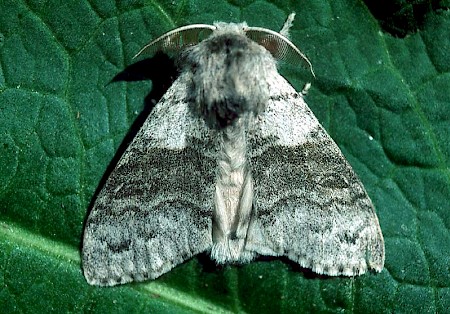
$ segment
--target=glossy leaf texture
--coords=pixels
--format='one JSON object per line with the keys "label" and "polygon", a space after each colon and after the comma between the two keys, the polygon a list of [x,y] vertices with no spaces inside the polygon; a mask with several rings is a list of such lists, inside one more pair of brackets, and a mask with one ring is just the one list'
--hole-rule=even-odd
{"label": "glossy leaf texture", "polygon": [[[383,28],[375,3],[352,0],[290,1],[197,1],[24,1],[2,0],[0,4],[0,302],[4,313],[156,312],[160,313],[211,312],[286,313],[296,312],[417,313],[449,312],[450,305],[450,57],[450,11],[443,0],[440,7],[431,7],[421,15],[416,28],[408,28],[406,36],[397,37]],[[386,263],[383,272],[353,278],[317,276],[284,260],[263,258],[249,264],[217,267],[204,256],[196,257],[154,281],[111,288],[92,287],[87,284],[81,272],[80,251],[83,224],[92,200],[111,167],[176,73],[170,64],[131,58],[147,43],[173,28],[191,23],[236,22],[245,21],[250,25],[279,30],[292,10],[297,14],[290,38],[311,60],[317,78],[311,78],[307,70],[281,66],[281,73],[300,91],[308,80],[313,84],[305,100],[358,173],[375,205],[386,243]],[[409,6],[407,1],[397,1],[399,5]]]}

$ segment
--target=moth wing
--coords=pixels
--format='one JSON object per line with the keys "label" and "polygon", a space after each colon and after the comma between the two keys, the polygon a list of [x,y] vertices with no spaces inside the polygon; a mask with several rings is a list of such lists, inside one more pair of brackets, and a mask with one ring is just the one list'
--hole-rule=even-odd
{"label": "moth wing", "polygon": [[159,102],[119,161],[97,198],[85,226],[82,254],[84,273],[87,280],[90,284],[109,286],[129,282],[156,278],[197,253],[210,249],[212,244],[211,238],[215,159],[209,154],[214,147],[213,138],[202,121],[192,116],[185,100],[186,82],[185,76],[180,76]]}
{"label": "moth wing", "polygon": [[250,156],[255,195],[254,202],[255,218],[250,226],[247,249],[268,255],[283,255],[318,274],[337,275],[355,275],[364,273],[368,268],[381,271],[384,263],[384,241],[374,208],[362,184],[337,146],[319,123],[302,98],[284,78],[277,74],[269,78],[270,100],[264,113],[257,117],[253,129],[249,132]]}

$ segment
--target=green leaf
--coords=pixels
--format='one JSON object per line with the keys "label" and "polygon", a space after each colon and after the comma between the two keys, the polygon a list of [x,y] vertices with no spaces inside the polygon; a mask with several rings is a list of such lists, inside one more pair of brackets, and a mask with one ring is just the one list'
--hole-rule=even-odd
{"label": "green leaf", "polygon": [[[0,5],[0,301],[4,313],[59,312],[247,312],[252,313],[295,312],[395,312],[444,313],[450,310],[450,143],[450,4],[444,0],[425,7],[426,1],[396,1],[398,7],[386,16],[380,16],[383,4],[353,0],[315,1],[125,1],[27,1],[1,0]],[[233,22],[246,21],[250,25],[279,30],[288,14],[293,11],[298,12],[290,39],[310,58],[317,76],[307,97],[308,104],[342,150],[362,180],[375,204],[386,243],[386,264],[383,272],[352,278],[328,278],[314,276],[281,259],[260,260],[241,266],[216,267],[202,254],[154,281],[111,288],[92,287],[86,283],[81,272],[79,251],[84,220],[92,198],[119,146],[130,140],[126,135],[135,121],[141,119],[156,88],[156,80],[114,81],[115,77],[136,61],[131,58],[146,43],[174,27],[192,23]],[[305,71],[283,67],[283,73],[299,91],[308,77]],[[385,33],[386,20],[391,27]]]}

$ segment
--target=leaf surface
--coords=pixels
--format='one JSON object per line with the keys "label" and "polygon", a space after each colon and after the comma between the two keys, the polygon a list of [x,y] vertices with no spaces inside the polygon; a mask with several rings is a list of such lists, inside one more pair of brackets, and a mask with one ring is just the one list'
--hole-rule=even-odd
{"label": "leaf surface", "polygon": [[[3,0],[0,4],[0,301],[4,313],[58,312],[118,312],[137,313],[152,311],[172,313],[199,312],[246,312],[251,313],[330,312],[384,313],[397,312],[444,313],[450,310],[450,141],[450,12],[445,1],[419,11],[405,2],[398,2],[403,11],[395,9],[393,15],[405,12],[404,18],[381,17],[377,3],[356,1],[149,1],[23,1]],[[164,67],[148,68],[151,79],[113,79],[138,60],[131,59],[141,47],[163,33],[181,25],[219,21],[238,22],[279,30],[291,11],[298,12],[290,38],[312,61],[316,75],[306,101],[346,156],[360,177],[374,202],[386,242],[386,264],[383,272],[352,278],[332,278],[316,276],[280,259],[261,259],[246,265],[216,267],[203,255],[188,261],[155,281],[110,288],[89,287],[81,273],[80,252],[83,223],[95,192],[101,185],[110,163],[127,143],[161,93],[158,78],[173,73]],[[307,71],[283,67],[282,74],[300,91],[309,77]]]}

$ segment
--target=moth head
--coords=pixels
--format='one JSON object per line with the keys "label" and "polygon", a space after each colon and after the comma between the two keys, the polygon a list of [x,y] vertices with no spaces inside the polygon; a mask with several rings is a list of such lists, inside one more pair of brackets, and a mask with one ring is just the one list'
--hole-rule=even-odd
{"label": "moth head", "polygon": [[237,24],[220,22],[213,25],[198,24],[181,27],[163,35],[146,46],[137,54],[161,51],[168,54],[179,52],[178,61],[181,71],[188,76],[187,98],[194,113],[200,115],[212,127],[223,128],[233,124],[238,118],[247,113],[252,113],[256,115],[264,110],[269,98],[269,78],[276,74],[276,61],[280,60],[295,64],[306,64],[312,70],[309,60],[284,36],[276,32],[262,28],[248,27],[246,23]]}
{"label": "moth head", "polygon": [[[135,58],[143,54],[153,55],[157,52],[172,53],[179,53],[189,47],[196,45],[209,37],[214,32],[220,32],[221,26],[227,23],[215,23],[214,25],[204,24],[196,24],[180,27],[168,32],[156,39],[152,41],[141,49],[134,57]],[[286,37],[274,31],[259,27],[249,27],[244,23],[240,24],[227,24],[232,25],[246,36],[269,51],[276,60],[285,62],[294,65],[300,65],[309,69],[312,75],[315,76],[311,63],[307,57]]]}

